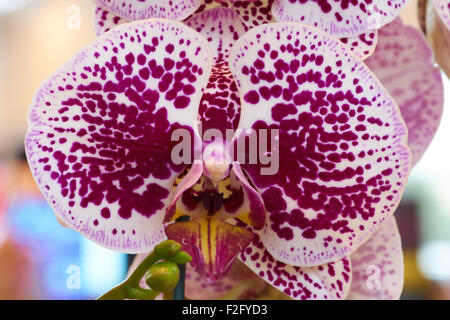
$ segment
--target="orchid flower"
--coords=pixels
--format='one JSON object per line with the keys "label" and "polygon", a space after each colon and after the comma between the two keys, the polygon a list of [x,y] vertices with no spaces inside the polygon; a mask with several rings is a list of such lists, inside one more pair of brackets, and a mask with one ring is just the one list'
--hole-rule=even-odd
{"label": "orchid flower", "polygon": [[[383,5],[368,5],[368,11],[353,4],[339,7],[334,5],[332,14],[327,10],[321,10],[323,4],[312,1],[302,1],[298,3],[291,1],[259,0],[238,1],[232,0],[178,1],[166,3],[162,9],[159,1],[146,1],[145,4],[136,0],[108,1],[100,0],[94,0],[97,6],[95,13],[95,19],[96,31],[98,35],[109,30],[114,26],[131,21],[148,18],[168,18],[182,21],[193,13],[198,14],[218,6],[230,8],[239,16],[247,29],[266,23],[273,22],[275,17],[280,21],[294,21],[309,24],[321,28],[325,31],[337,36],[347,47],[363,60],[372,54],[376,46],[377,40],[377,33],[375,29],[393,19],[407,1],[391,5],[392,1],[383,1]],[[352,28],[341,27],[337,29],[330,19],[330,15],[348,17],[352,22]],[[293,15],[290,10],[299,13]],[[365,20],[361,20],[359,16],[364,16]]]}
{"label": "orchid flower", "polygon": [[[350,256],[360,247],[391,217],[401,198],[411,166],[411,154],[407,144],[407,129],[395,102],[367,67],[335,38],[313,27],[295,23],[275,23],[257,27],[244,34],[244,28],[221,9],[210,20],[222,19],[221,28],[212,28],[206,23],[201,29],[204,36],[182,23],[158,19],[139,21],[116,27],[83,49],[70,61],[40,86],[32,102],[26,139],[26,149],[32,172],[42,192],[59,217],[70,227],[103,246],[123,252],[146,253],[167,237],[180,242],[193,259],[192,267],[209,282],[224,278],[237,257],[261,277],[294,298],[344,298],[351,283],[352,268]],[[270,153],[279,155],[279,168],[269,175],[265,174],[266,164],[229,159],[224,151],[243,138],[238,133],[229,140],[206,140],[199,127],[220,131],[254,129],[261,136],[265,129],[277,131]],[[177,143],[173,138],[178,129],[188,132],[201,154],[192,164],[176,163],[172,156]],[[190,221],[172,222],[182,215],[190,216]],[[235,33],[225,32],[232,26]]]}
{"label": "orchid flower", "polygon": [[[279,0],[275,1],[221,1],[207,0],[199,6],[196,14],[186,20],[186,24],[200,32],[204,32],[205,26],[211,28],[218,27],[221,20],[218,15],[229,15],[229,21],[234,19],[235,23],[229,25],[233,30],[237,29],[233,34],[234,40],[245,30],[263,23],[273,21],[271,13],[272,4],[275,18],[281,20],[302,22],[317,26],[334,35],[349,37],[339,39],[362,60],[373,54],[378,41],[378,32],[372,28],[380,28],[388,23],[391,27],[385,27],[383,33],[383,42],[377,52],[376,57],[367,61],[368,64],[395,99],[401,108],[402,113],[409,130],[409,145],[414,151],[413,165],[419,160],[434,136],[439,124],[443,106],[443,86],[438,69],[433,66],[434,62],[431,51],[420,35],[412,28],[403,26],[398,17],[395,22],[389,23],[409,1],[383,1],[373,5],[359,6],[355,3],[349,3],[345,5],[331,4],[303,1],[299,2]],[[391,56],[386,57],[386,53],[399,54],[390,40],[385,39],[394,34],[397,45],[403,45],[404,49],[401,53],[405,56],[402,60],[395,59]],[[234,9],[234,13],[219,9],[220,5]],[[109,4],[108,9],[118,12],[117,5]],[[346,17],[346,20],[336,21],[338,15]],[[437,5],[437,1],[433,1],[435,7],[444,8],[444,4]],[[129,7],[134,8],[134,1],[127,1]],[[408,50],[406,46],[412,46],[417,49],[413,51]],[[103,23],[103,19],[97,19],[98,23]],[[399,81],[399,75],[404,75],[403,79]],[[209,38],[212,34],[204,34]],[[399,27],[397,32],[392,30]],[[358,35],[363,29],[364,33]]]}
{"label": "orchid flower", "polygon": [[[349,257],[351,268],[350,280],[344,284],[343,288],[339,288],[339,282],[329,282],[330,276],[322,272],[321,268],[333,273],[332,264],[311,268],[301,268],[296,270],[274,260],[271,255],[265,252],[266,259],[264,263],[276,263],[281,271],[278,277],[279,281],[273,280],[267,281],[287,294],[297,286],[303,291],[302,299],[323,298],[340,298],[348,300],[365,300],[369,299],[382,300],[395,300],[400,297],[403,286],[403,258],[400,235],[393,216],[379,228],[375,234]],[[264,281],[256,274],[252,272],[241,263],[235,263],[229,275],[222,280],[213,283],[209,283],[192,269],[188,267],[186,274],[186,297],[195,300],[210,300],[235,298],[239,300],[266,297],[267,287]],[[138,255],[130,268],[131,271],[140,261],[144,259],[146,255]],[[250,258],[249,254],[244,253],[240,255],[242,259]],[[289,287],[289,282],[294,283],[294,288]],[[300,280],[290,281],[299,277],[304,277]],[[283,285],[283,278],[287,282]]]}

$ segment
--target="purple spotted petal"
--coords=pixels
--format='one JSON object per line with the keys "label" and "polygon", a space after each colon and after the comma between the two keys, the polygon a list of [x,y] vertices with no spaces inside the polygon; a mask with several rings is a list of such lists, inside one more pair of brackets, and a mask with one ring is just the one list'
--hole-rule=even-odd
{"label": "purple spotted petal", "polygon": [[381,27],[394,19],[410,0],[388,0],[366,1],[361,0],[347,1],[325,0],[321,1],[313,0],[276,0],[272,7],[272,13],[277,21],[296,22],[300,22],[317,27],[337,37],[352,37]]}
{"label": "purple spotted petal", "polygon": [[263,24],[268,23],[273,21],[273,17],[271,12],[271,8],[274,0],[264,0],[242,1],[237,1],[223,0],[219,1],[223,6],[231,8],[238,14],[247,27],[249,29],[256,26]]}
{"label": "purple spotted petal", "polygon": [[203,131],[210,129],[217,129],[221,131],[223,137],[227,137],[226,133],[226,129],[236,129],[239,123],[240,109],[240,100],[236,84],[229,69],[228,62],[222,60],[214,64],[209,82],[202,98],[199,109],[199,118],[201,122]]}
{"label": "purple spotted petal", "polygon": [[236,80],[242,99],[239,129],[279,129],[279,169],[275,175],[264,175],[258,165],[241,164],[261,193],[269,217],[262,240],[267,250],[277,259],[289,265],[302,266],[315,266],[339,260],[349,255],[368,239],[382,222],[391,215],[399,203],[409,172],[411,160],[410,151],[406,145],[407,131],[398,107],[368,68],[335,38],[315,28],[295,23],[276,23],[254,28],[239,39],[230,56],[230,68]]}
{"label": "purple spotted petal", "polygon": [[215,62],[209,82],[201,101],[199,111],[199,115],[202,125],[202,130],[215,129],[219,129],[222,133],[223,137],[226,137],[226,129],[236,129],[239,119],[240,103],[236,85],[230,72],[227,60],[229,56],[230,49],[238,38],[245,33],[245,27],[237,15],[230,9],[219,7],[195,15],[186,22],[186,24],[202,34],[207,38],[215,53]]}
{"label": "purple spotted petal", "polygon": [[171,141],[171,133],[178,128],[183,128],[193,133],[196,129],[197,111],[202,92],[207,83],[212,65],[212,55],[205,38],[181,23],[155,19],[122,25],[105,34],[83,49],[70,61],[41,85],[32,102],[29,117],[30,127],[26,137],[26,149],[30,166],[41,191],[56,213],[67,225],[103,246],[126,252],[145,252],[165,238],[162,224],[166,206],[170,203],[174,180],[185,167],[172,163],[171,151],[176,142]]}
{"label": "purple spotted petal", "polygon": [[181,21],[188,17],[198,9],[202,2],[202,0],[172,0],[168,1],[154,0],[93,0],[97,5],[110,11],[116,15],[130,21],[154,18],[164,18]]}
{"label": "purple spotted petal", "polygon": [[413,164],[417,163],[431,142],[439,125],[443,110],[444,98],[443,81],[438,68],[434,66],[433,54],[422,34],[414,28],[403,24],[400,19],[396,20],[379,30],[379,42],[375,53],[365,62],[371,69],[397,102],[409,131],[408,144],[412,151],[413,157]]}
{"label": "purple spotted petal", "polygon": [[95,9],[94,16],[94,21],[95,31],[97,35],[100,35],[108,31],[112,28],[118,25],[128,22],[128,21],[123,18],[119,16],[114,14],[106,9],[97,6]]}
{"label": "purple spotted petal", "polygon": [[351,271],[350,260],[346,258],[328,264],[312,267],[297,267],[285,264],[275,258],[265,249],[263,244],[259,237],[255,237],[254,241],[240,254],[239,259],[247,265],[250,269],[279,290],[293,298],[298,300],[325,299],[342,299],[346,297],[349,291],[351,282]]}
{"label": "purple spotted petal", "polygon": [[446,26],[449,31],[450,29],[450,2],[447,0],[432,0],[435,8],[438,14],[443,22]]}
{"label": "purple spotted petal", "polygon": [[390,217],[373,236],[356,251],[351,256],[353,278],[350,292],[347,299],[357,300],[364,299],[389,300],[399,299],[403,286],[404,269],[400,235],[394,217]]}
{"label": "purple spotted petal", "polygon": [[194,15],[187,20],[186,24],[207,38],[214,51],[217,60],[227,59],[231,48],[237,39],[246,32],[246,27],[239,18],[239,17],[233,10],[222,7],[218,7]]}
{"label": "purple spotted petal", "polygon": [[373,31],[370,31],[357,36],[352,37],[348,38],[340,38],[341,42],[343,43],[362,60],[364,60],[374,53],[377,43],[377,30]]}

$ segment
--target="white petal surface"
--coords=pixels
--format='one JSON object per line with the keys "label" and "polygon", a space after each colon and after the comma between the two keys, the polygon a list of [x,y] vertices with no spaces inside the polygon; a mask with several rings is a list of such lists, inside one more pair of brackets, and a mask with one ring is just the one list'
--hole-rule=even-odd
{"label": "white petal surface", "polygon": [[353,277],[350,292],[347,299],[354,300],[370,299],[381,300],[394,300],[399,299],[403,288],[404,272],[403,256],[400,235],[394,217],[389,218],[374,235],[355,252],[351,256],[352,269]]}

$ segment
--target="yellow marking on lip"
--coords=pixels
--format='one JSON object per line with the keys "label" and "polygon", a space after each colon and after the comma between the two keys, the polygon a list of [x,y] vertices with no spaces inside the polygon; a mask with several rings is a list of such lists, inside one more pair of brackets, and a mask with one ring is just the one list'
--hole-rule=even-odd
{"label": "yellow marking on lip", "polygon": [[230,184],[230,180],[231,179],[227,178],[218,183],[217,187],[218,191],[218,193],[222,193],[224,198],[227,198],[231,196],[232,192],[232,191],[227,188]]}
{"label": "yellow marking on lip", "polygon": [[166,233],[169,238],[173,239],[194,250],[196,258],[195,264],[197,269],[211,279],[216,279],[229,269],[229,264],[233,262],[236,257],[253,239],[253,234],[247,229],[229,224],[214,217],[201,217],[203,218],[174,223],[166,227]]}
{"label": "yellow marking on lip", "polygon": [[202,219],[198,220],[200,229],[199,231],[200,235],[200,250],[201,250],[205,265],[207,266],[210,272],[212,272],[211,268],[212,268],[214,264],[217,251],[217,234],[219,222],[215,219],[207,218]]}

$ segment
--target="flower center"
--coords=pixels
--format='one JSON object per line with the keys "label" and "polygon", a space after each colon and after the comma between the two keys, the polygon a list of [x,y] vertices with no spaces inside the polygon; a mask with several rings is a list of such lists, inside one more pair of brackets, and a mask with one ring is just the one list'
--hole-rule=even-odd
{"label": "flower center", "polygon": [[216,185],[221,181],[225,179],[229,175],[230,169],[230,162],[227,157],[226,146],[224,143],[219,143],[213,142],[205,147],[203,151],[203,160],[204,172],[207,177],[210,178],[213,184]]}

